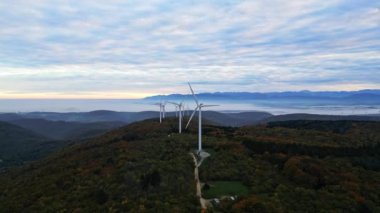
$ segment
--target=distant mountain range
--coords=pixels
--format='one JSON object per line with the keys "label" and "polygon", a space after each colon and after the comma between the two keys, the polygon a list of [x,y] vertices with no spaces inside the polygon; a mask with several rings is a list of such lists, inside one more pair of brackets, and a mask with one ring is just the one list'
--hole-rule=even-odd
{"label": "distant mountain range", "polygon": [[[197,98],[204,100],[210,100],[221,101],[225,100],[232,101],[264,101],[277,100],[281,101],[288,100],[294,100],[317,101],[324,103],[346,103],[350,104],[354,103],[369,104],[380,104],[380,90],[361,90],[359,91],[323,91],[319,92],[309,91],[283,92],[270,92],[266,93],[250,92],[227,92],[205,93],[201,93],[197,94]],[[184,94],[172,94],[166,95],[153,96],[145,98],[144,100],[154,101],[165,100],[187,100],[192,98],[191,94],[182,95]]]}

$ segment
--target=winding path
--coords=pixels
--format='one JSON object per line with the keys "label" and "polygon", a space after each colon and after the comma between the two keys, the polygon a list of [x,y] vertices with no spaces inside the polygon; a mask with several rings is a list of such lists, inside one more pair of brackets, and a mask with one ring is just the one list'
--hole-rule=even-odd
{"label": "winding path", "polygon": [[204,159],[203,157],[198,165],[198,163],[196,158],[194,154],[192,153],[189,154],[193,157],[195,167],[194,169],[194,173],[196,184],[196,194],[198,198],[199,196],[201,207],[201,212],[206,212],[207,206],[207,199],[206,201],[203,197],[202,199],[201,184],[199,177],[199,172],[198,168],[202,163]]}

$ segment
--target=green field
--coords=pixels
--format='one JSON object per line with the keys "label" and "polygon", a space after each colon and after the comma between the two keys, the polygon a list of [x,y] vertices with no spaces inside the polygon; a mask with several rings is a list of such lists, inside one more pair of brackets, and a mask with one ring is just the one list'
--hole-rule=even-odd
{"label": "green field", "polygon": [[238,181],[215,181],[217,182],[213,182],[209,183],[210,187],[210,189],[206,190],[202,190],[203,196],[203,197],[208,199],[213,198],[222,197],[220,196],[234,195],[241,196],[246,195],[249,193],[249,189],[240,182]]}

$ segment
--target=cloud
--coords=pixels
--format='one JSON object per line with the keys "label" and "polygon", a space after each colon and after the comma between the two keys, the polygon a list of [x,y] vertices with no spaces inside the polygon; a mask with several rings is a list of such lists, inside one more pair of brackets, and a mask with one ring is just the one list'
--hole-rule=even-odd
{"label": "cloud", "polygon": [[0,94],[17,94],[25,96],[29,94],[101,94],[108,93],[128,97],[132,94],[151,94],[181,92],[187,92],[184,83],[188,81],[199,83],[199,91],[263,91],[304,89],[319,90],[337,88],[341,90],[362,89],[366,87],[375,88],[380,84],[380,4],[369,0],[355,0],[351,1],[335,0],[322,2],[317,0],[297,1],[239,1],[235,0],[209,1],[172,1],[168,0],[134,1],[111,0],[105,1],[55,1],[39,0],[34,2],[18,0],[11,3],[1,2],[0,7]]}

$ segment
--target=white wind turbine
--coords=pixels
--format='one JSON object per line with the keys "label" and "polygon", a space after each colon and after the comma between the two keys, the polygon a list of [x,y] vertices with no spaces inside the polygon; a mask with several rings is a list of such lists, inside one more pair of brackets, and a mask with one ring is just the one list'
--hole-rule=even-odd
{"label": "white wind turbine", "polygon": [[160,119],[160,123],[162,123],[162,119],[166,116],[163,115],[166,115],[162,112],[165,112],[165,105],[161,102],[153,104],[156,105],[158,105],[160,108],[160,113],[159,111],[160,115],[159,117]]}
{"label": "white wind turbine", "polygon": [[176,115],[178,115],[179,119],[179,133],[183,132],[182,131],[182,125],[183,113],[182,109],[183,111],[183,102],[178,103],[172,102],[168,102],[170,103],[174,105],[175,105],[176,111]]}
{"label": "white wind turbine", "polygon": [[188,122],[186,126],[186,130],[187,129],[190,123],[196,112],[197,110],[198,112],[198,117],[199,115],[198,122],[199,120],[198,129],[198,155],[202,150],[202,108],[204,107],[208,107],[217,106],[219,105],[204,105],[203,103],[199,103],[199,102],[190,84],[191,83],[188,83],[192,94],[197,106],[196,107],[190,117]]}

